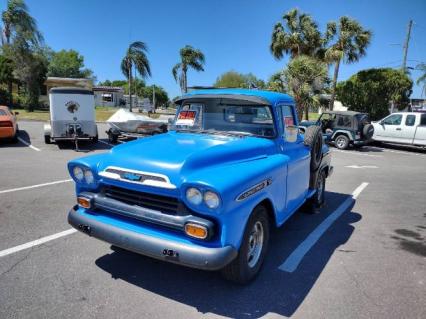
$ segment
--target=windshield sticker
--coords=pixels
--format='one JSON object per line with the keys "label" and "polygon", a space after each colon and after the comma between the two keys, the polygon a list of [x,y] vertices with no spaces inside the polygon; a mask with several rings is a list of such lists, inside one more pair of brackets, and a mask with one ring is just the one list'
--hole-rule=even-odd
{"label": "windshield sticker", "polygon": [[198,112],[194,111],[190,110],[192,111],[181,111],[178,116],[177,120],[175,124],[176,125],[194,126],[197,113]]}

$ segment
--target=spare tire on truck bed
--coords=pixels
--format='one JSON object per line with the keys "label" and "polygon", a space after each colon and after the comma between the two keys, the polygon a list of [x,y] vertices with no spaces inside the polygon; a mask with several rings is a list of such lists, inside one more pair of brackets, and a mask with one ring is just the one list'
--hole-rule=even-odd
{"label": "spare tire on truck bed", "polygon": [[322,157],[322,148],[323,140],[321,127],[316,125],[312,125],[314,126],[307,127],[304,136],[304,144],[310,147],[311,151],[311,159],[310,166],[311,172],[316,171],[319,167],[321,163]]}

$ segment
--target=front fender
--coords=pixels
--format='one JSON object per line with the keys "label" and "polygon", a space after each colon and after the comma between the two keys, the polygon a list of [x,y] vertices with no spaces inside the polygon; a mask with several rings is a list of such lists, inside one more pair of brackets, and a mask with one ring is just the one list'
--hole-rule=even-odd
{"label": "front fender", "polygon": [[334,132],[331,138],[333,141],[337,136],[338,135],[343,134],[347,136],[352,142],[354,139],[353,134],[348,131],[342,130],[338,130]]}
{"label": "front fender", "polygon": [[[220,194],[222,203],[219,209],[215,210],[211,210],[201,205],[198,207],[189,207],[201,214],[212,217],[217,221],[221,231],[221,241],[222,245],[231,245],[236,248],[240,246],[245,227],[252,211],[263,200],[268,199],[272,204],[272,208],[275,221],[282,219],[280,216],[285,211],[286,193],[286,181],[288,157],[282,154],[276,154],[262,159],[210,168],[194,173],[187,177],[182,188],[182,199],[186,190],[186,185],[202,185],[207,188],[213,189]],[[242,199],[238,197],[264,181],[271,181],[264,187],[258,189]]]}

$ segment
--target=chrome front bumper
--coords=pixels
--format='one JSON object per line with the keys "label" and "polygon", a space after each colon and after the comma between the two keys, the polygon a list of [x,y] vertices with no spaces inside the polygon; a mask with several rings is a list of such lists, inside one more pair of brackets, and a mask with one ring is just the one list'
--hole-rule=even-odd
{"label": "chrome front bumper", "polygon": [[232,261],[237,255],[237,251],[233,246],[217,247],[206,247],[195,244],[189,244],[158,237],[151,236],[110,225],[99,221],[92,217],[90,214],[78,211],[78,205],[69,210],[68,219],[69,224],[78,230],[86,234],[127,250],[154,258],[194,268],[206,270],[218,270],[224,267]]}

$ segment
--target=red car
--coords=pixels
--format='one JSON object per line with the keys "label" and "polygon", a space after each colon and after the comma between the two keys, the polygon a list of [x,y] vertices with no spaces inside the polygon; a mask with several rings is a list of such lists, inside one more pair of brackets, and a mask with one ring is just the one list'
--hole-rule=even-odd
{"label": "red car", "polygon": [[8,107],[0,105],[0,140],[10,140],[15,143],[18,142],[18,128],[16,116],[18,113],[16,112],[14,113],[10,111]]}

